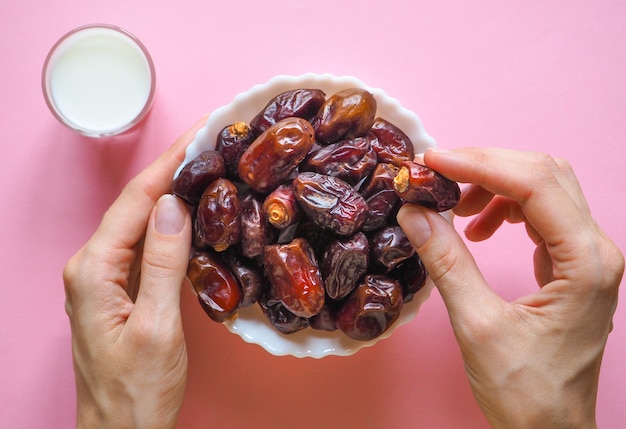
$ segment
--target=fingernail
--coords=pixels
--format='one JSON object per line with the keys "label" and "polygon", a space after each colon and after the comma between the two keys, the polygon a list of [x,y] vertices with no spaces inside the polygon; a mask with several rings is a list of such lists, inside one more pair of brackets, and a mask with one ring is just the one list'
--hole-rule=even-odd
{"label": "fingernail", "polygon": [[431,226],[426,217],[424,210],[415,206],[409,205],[403,206],[398,214],[398,221],[414,247],[419,248],[425,244],[431,236],[432,232]]}
{"label": "fingernail", "polygon": [[155,228],[160,233],[168,235],[175,235],[181,232],[185,224],[186,218],[186,209],[178,200],[176,196],[167,194],[169,195],[163,195],[158,201],[156,206],[155,221]]}

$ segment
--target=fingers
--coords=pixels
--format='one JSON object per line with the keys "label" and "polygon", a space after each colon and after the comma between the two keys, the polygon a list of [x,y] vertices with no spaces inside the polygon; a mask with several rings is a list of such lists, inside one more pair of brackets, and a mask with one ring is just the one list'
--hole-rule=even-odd
{"label": "fingers", "polygon": [[208,118],[204,117],[184,134],[164,153],[154,162],[128,183],[118,198],[105,214],[102,222],[96,233],[98,239],[109,242],[109,247],[119,249],[127,249],[133,247],[143,237],[151,210],[160,196],[170,191],[172,181],[175,172],[184,159],[186,147],[192,142],[196,133],[204,124]]}
{"label": "fingers", "polygon": [[489,318],[489,314],[502,305],[502,301],[489,287],[477,267],[473,258],[460,237],[449,222],[438,214],[432,211],[415,205],[405,204],[399,212],[397,218],[400,225],[418,253],[431,278],[437,287],[449,311],[451,321],[455,330],[463,328],[464,322],[478,317]]}
{"label": "fingers", "polygon": [[134,310],[142,314],[148,313],[155,319],[161,320],[166,317],[179,315],[181,286],[185,278],[191,243],[191,220],[186,205],[178,197],[171,195],[163,195],[158,201],[152,212],[146,233],[141,270],[140,287]]}

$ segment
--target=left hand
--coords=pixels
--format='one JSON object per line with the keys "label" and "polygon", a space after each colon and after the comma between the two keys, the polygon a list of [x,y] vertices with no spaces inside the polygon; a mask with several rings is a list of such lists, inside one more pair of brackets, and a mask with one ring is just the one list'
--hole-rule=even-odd
{"label": "left hand", "polygon": [[191,142],[196,132],[205,122],[205,117],[185,134],[166,152],[130,182],[104,216],[101,224],[89,241],[70,259],[64,270],[66,310],[70,320],[77,393],[77,427],[113,427],[170,428],[175,426],[183,397],[187,374],[187,355],[180,311],[180,288],[185,281],[191,238],[191,220],[185,204],[173,195],[168,195],[176,168],[182,163],[187,145]]}

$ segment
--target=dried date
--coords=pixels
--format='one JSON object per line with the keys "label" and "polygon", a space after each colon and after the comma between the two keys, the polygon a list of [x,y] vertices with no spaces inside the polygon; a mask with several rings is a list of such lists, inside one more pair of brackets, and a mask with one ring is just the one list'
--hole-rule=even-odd
{"label": "dried date", "polygon": [[410,161],[414,159],[414,145],[410,139],[400,128],[388,121],[382,118],[376,118],[372,124],[371,131],[377,138],[372,144],[380,162],[387,162],[398,166],[404,161]]}
{"label": "dried date", "polygon": [[222,177],[226,174],[225,161],[219,152],[211,150],[207,150],[202,152],[183,167],[175,179],[172,184],[172,192],[183,199],[188,203],[194,206],[198,204],[201,196],[207,186],[218,178]]}
{"label": "dried date", "polygon": [[266,284],[262,275],[257,265],[250,260],[242,257],[232,249],[229,249],[222,254],[223,260],[230,270],[231,273],[238,283],[242,293],[239,307],[248,307],[256,303],[265,292],[265,288]]}
{"label": "dried date", "polygon": [[221,259],[217,255],[206,252],[202,252],[193,256],[190,261],[188,266],[187,275],[197,295],[201,306],[210,318],[217,322],[221,322],[233,316],[238,309],[242,296],[239,285],[228,268]]}
{"label": "dried date", "polygon": [[239,243],[241,236],[241,220],[240,205],[236,186],[229,179],[220,178],[211,183],[205,190],[201,197],[197,208],[195,225],[196,245],[202,248],[209,246],[218,252],[226,250],[230,245]]}
{"label": "dried date", "polygon": [[392,225],[379,230],[370,238],[370,248],[371,258],[374,264],[383,269],[383,272],[388,272],[394,269],[398,265],[415,254],[415,250],[406,236],[403,230],[398,226]]}
{"label": "dried date", "polygon": [[334,94],[327,99],[321,107],[318,113],[312,122],[316,135],[316,139],[323,144],[335,143],[343,139],[347,139],[362,136],[370,129],[375,118],[377,106],[376,100],[370,92],[361,88],[349,88],[340,91]]}
{"label": "dried date", "polygon": [[241,222],[241,251],[243,255],[249,258],[255,258],[263,255],[265,245],[273,243],[276,237],[276,233],[269,223],[266,215],[263,209],[263,203],[261,198],[251,192],[246,192],[240,200]]}
{"label": "dried date", "polygon": [[399,169],[390,163],[379,163],[367,180],[362,186],[360,190],[361,195],[366,199],[368,210],[365,222],[362,227],[362,230],[367,232],[382,228],[388,221],[389,217],[397,203],[398,197],[394,189],[394,185],[393,181]]}
{"label": "dried date", "polygon": [[272,292],[270,287],[267,293],[263,295],[259,303],[263,313],[273,327],[283,334],[292,334],[308,327],[309,325],[309,319],[298,316],[289,311],[285,306]]}
{"label": "dried date", "polygon": [[365,220],[367,213],[367,204],[361,195],[347,183],[340,179],[312,172],[302,172],[292,181],[295,197],[305,213],[318,225],[342,236],[348,236],[358,231]]}
{"label": "dried date", "polygon": [[279,229],[284,229],[296,223],[300,217],[300,209],[296,201],[293,189],[290,185],[280,185],[266,197],[263,203],[263,210],[270,224]]}
{"label": "dried date", "polygon": [[432,169],[410,161],[406,161],[402,163],[397,175],[394,179],[394,187],[398,196],[407,202],[423,206],[439,212],[448,210],[456,206],[460,198],[460,189],[458,183],[447,178]]}
{"label": "dried date", "polygon": [[280,120],[290,117],[297,117],[305,119],[309,121],[315,116],[325,101],[326,94],[321,90],[317,89],[304,89],[288,90],[274,97],[250,122],[250,126],[258,135]]}
{"label": "dried date", "polygon": [[229,178],[233,179],[237,178],[238,172],[238,166],[239,160],[244,152],[252,143],[255,139],[255,134],[250,127],[244,122],[239,121],[223,128],[218,135],[216,142],[216,150],[223,156],[226,172]]}
{"label": "dried date", "polygon": [[368,240],[364,233],[359,232],[348,238],[338,239],[330,243],[327,247],[321,262],[320,267],[326,290],[327,295],[333,299],[339,300],[345,297],[356,287],[357,283],[366,273],[368,268],[369,252],[369,245]]}
{"label": "dried date", "polygon": [[272,191],[291,174],[305,157],[313,146],[315,138],[313,129],[310,123],[303,119],[292,117],[281,120],[264,131],[248,148],[240,158],[238,166],[239,177],[256,192],[265,193]]}

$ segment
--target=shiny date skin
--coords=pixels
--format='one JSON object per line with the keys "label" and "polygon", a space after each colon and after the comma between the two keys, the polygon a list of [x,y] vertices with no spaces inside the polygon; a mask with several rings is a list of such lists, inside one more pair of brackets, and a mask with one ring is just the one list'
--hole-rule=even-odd
{"label": "shiny date skin", "polygon": [[291,185],[281,184],[266,197],[263,203],[263,210],[270,224],[278,229],[284,229],[296,223],[300,218],[300,209],[298,205]]}
{"label": "shiny date skin", "polygon": [[255,140],[242,155],[239,161],[238,168],[239,177],[256,192],[263,193],[271,192],[292,173],[309,152],[313,146],[315,140],[314,131],[310,123],[303,119],[292,117],[280,121],[270,127],[259,136]]}
{"label": "shiny date skin", "polygon": [[372,145],[378,156],[379,162],[384,162],[391,163],[398,166],[404,161],[410,161],[414,159],[414,145],[408,136],[398,127],[392,123],[382,118],[376,118],[373,123],[370,131],[377,136],[377,140],[373,141]]}
{"label": "shiny date skin", "polygon": [[390,274],[390,275],[398,280],[402,286],[403,296],[403,302],[410,302],[416,293],[420,291],[424,286],[428,277],[428,273],[421,260],[417,254],[415,254],[399,264]]}
{"label": "shiny date skin", "polygon": [[201,196],[207,186],[215,180],[226,175],[226,170],[224,158],[218,151],[208,150],[202,152],[183,167],[172,183],[172,192],[184,200],[189,204],[194,206],[198,204]]}
{"label": "shiny date skin", "polygon": [[271,288],[268,288],[268,290],[261,298],[259,302],[262,311],[265,316],[273,327],[283,334],[292,334],[308,327],[310,319],[298,316],[289,311],[273,292]]}
{"label": "shiny date skin", "polygon": [[259,301],[260,297],[265,293],[265,289],[266,283],[258,266],[252,261],[243,257],[231,248],[221,254],[220,255],[233,276],[237,281],[242,293],[239,308],[248,307]]}
{"label": "shiny date skin", "polygon": [[216,150],[223,156],[226,172],[229,178],[234,179],[238,178],[238,168],[239,160],[244,152],[252,143],[255,139],[256,135],[248,125],[244,122],[239,121],[223,128],[218,135],[216,141]]}
{"label": "shiny date skin", "polygon": [[367,275],[364,280],[346,299],[338,313],[336,320],[336,327],[349,337],[356,340],[366,341],[376,338],[385,332],[398,318],[403,305],[402,288],[398,281],[381,275]]}
{"label": "shiny date skin", "polygon": [[401,165],[399,170],[394,180],[394,185],[395,191],[400,198],[407,202],[423,206],[439,212],[445,211],[454,208],[459,201],[460,197],[460,189],[458,183],[451,180],[431,169],[411,161],[404,161]]}
{"label": "shiny date skin", "polygon": [[187,275],[196,293],[201,306],[210,318],[215,321],[220,323],[234,315],[238,309],[242,296],[238,282],[218,255],[207,252],[202,252],[193,256],[190,261],[188,266]]}
{"label": "shiny date skin", "polygon": [[325,250],[320,267],[326,290],[327,295],[333,299],[339,300],[345,297],[356,287],[357,283],[366,273],[368,268],[369,252],[369,244],[368,239],[363,232],[359,232],[348,238],[338,239],[330,243]]}
{"label": "shiny date skin", "polygon": [[367,232],[376,230],[386,225],[391,214],[399,199],[394,189],[394,185],[393,181],[399,168],[389,163],[379,163],[371,174],[361,187],[359,191],[366,200],[368,207],[368,211],[366,219],[361,229]]}
{"label": "shiny date skin", "polygon": [[296,238],[291,243],[266,246],[264,261],[266,274],[273,292],[289,311],[300,317],[308,318],[318,313],[324,304],[325,298],[324,285],[318,265],[312,249],[304,239]]}
{"label": "shiny date skin", "polygon": [[377,106],[376,100],[370,92],[361,88],[348,88],[335,93],[326,100],[315,117],[312,122],[318,142],[325,144],[335,143],[343,139],[348,139],[365,135],[374,122]]}
{"label": "shiny date skin", "polygon": [[315,116],[325,101],[326,94],[321,90],[317,89],[313,89],[301,88],[302,89],[289,90],[282,93],[271,99],[268,103],[250,122],[250,126],[258,135],[271,126],[283,119],[290,117],[297,117],[305,119],[309,121]]}
{"label": "shiny date skin", "polygon": [[248,258],[254,258],[263,256],[265,246],[274,243],[277,235],[275,230],[271,226],[263,209],[263,202],[262,198],[251,192],[246,192],[240,200],[241,224],[241,231],[240,248],[243,255]]}
{"label": "shiny date skin", "polygon": [[299,167],[300,171],[311,171],[339,178],[354,186],[371,173],[376,166],[377,162],[377,155],[371,145],[371,139],[374,138],[373,134],[367,134],[366,136],[343,140],[339,142],[322,147],[309,153]]}
{"label": "shiny date skin", "polygon": [[391,225],[376,231],[370,239],[370,252],[372,263],[384,272],[388,272],[392,270],[401,263],[415,254],[415,250],[406,236],[403,230],[399,226]]}
{"label": "shiny date skin", "polygon": [[292,184],[296,198],[304,212],[318,225],[342,236],[349,236],[357,232],[365,220],[367,213],[367,203],[363,198],[352,186],[340,179],[334,177],[312,172],[302,172],[293,180]]}
{"label": "shiny date skin", "polygon": [[210,247],[219,252],[225,250],[230,246],[239,242],[241,237],[241,214],[237,188],[229,179],[220,178],[211,183],[205,190],[201,197],[196,211],[195,228],[195,244],[201,248]]}

